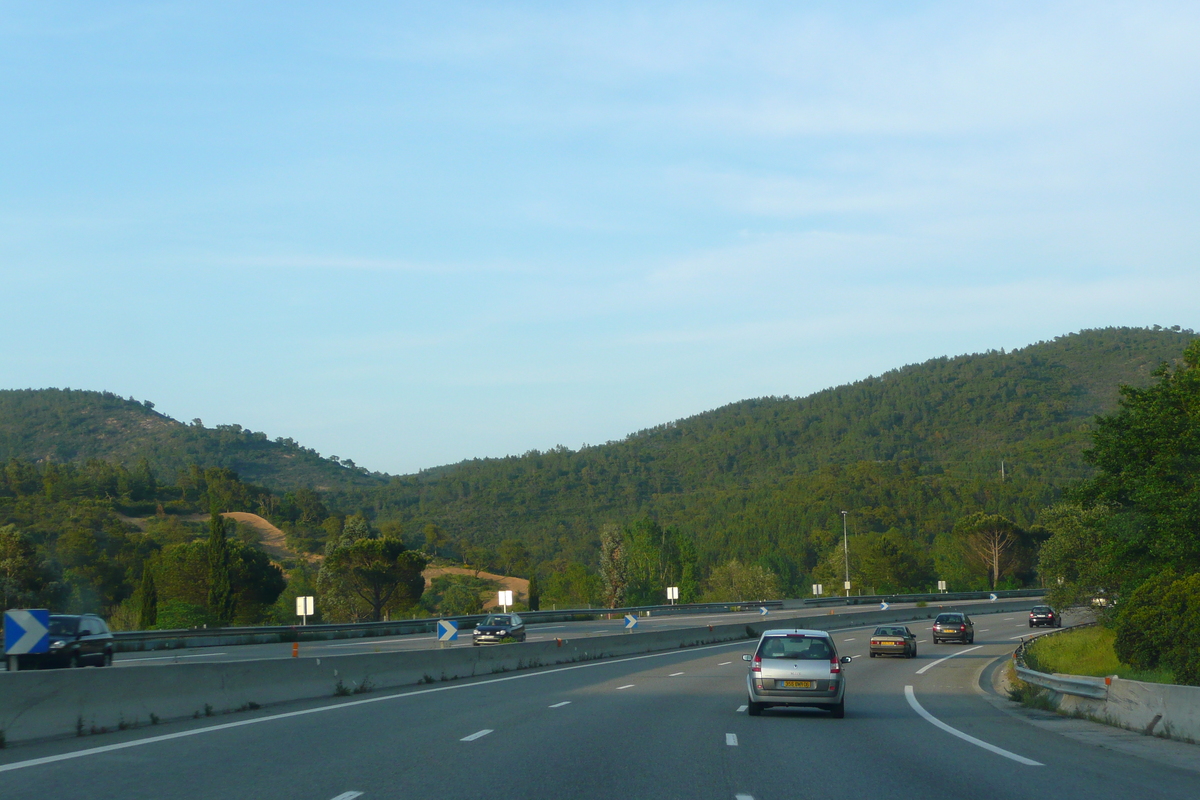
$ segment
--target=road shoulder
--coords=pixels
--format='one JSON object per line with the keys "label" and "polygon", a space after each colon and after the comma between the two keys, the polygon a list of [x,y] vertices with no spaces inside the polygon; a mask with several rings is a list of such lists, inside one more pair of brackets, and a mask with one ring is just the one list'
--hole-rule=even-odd
{"label": "road shoulder", "polygon": [[1008,699],[1006,667],[1012,656],[1004,656],[993,661],[981,668],[976,688],[985,701],[1008,715],[1040,728],[1089,745],[1119,752],[1164,765],[1200,773],[1200,746],[1143,734],[1090,720],[1062,715],[1053,712],[1026,708]]}

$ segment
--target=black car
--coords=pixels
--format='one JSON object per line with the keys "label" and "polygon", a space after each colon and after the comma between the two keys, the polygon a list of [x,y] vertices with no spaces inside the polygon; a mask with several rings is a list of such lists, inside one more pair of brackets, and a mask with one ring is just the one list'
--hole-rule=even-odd
{"label": "black car", "polygon": [[1062,623],[1061,618],[1050,606],[1044,605],[1035,606],[1030,612],[1029,617],[1029,627],[1045,626],[1060,627]]}
{"label": "black car", "polygon": [[948,612],[937,615],[932,630],[932,638],[935,645],[952,640],[967,643],[973,643],[974,635],[973,623],[965,613],[957,612]]}
{"label": "black car", "polygon": [[491,614],[481,623],[475,627],[473,634],[473,645],[488,644],[497,644],[509,639],[523,642],[526,638],[526,631],[525,626],[519,615],[512,613],[504,614]]}
{"label": "black car", "polygon": [[58,667],[111,666],[113,659],[113,647],[114,637],[103,620],[95,614],[78,615],[50,615],[49,620],[49,651],[45,653],[27,654],[9,657],[9,669],[37,669]]}

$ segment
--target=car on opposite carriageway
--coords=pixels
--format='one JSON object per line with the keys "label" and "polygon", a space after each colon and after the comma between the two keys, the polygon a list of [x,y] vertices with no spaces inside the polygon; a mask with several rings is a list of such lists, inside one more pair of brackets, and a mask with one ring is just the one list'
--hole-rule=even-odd
{"label": "car on opposite carriageway", "polygon": [[504,643],[506,641],[517,641],[524,642],[526,638],[526,629],[524,623],[519,615],[515,613],[505,613],[503,614],[489,614],[484,621],[475,627],[473,633],[473,645]]}
{"label": "car on opposite carriageway", "polygon": [[49,618],[49,651],[44,653],[29,653],[8,657],[8,668],[18,670],[41,669],[60,667],[112,666],[115,639],[106,624],[99,616],[92,614],[73,615],[53,614]]}

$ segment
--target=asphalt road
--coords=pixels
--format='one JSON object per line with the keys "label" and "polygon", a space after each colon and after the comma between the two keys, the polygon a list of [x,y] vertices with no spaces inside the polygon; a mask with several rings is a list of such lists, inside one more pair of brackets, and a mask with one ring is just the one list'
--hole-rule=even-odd
{"label": "asphalt road", "polygon": [[[293,643],[276,643],[211,647],[199,647],[173,650],[118,653],[113,661],[117,667],[154,666],[193,662],[228,662],[292,657]],[[441,645],[433,634],[414,634],[400,636],[347,639],[299,643],[299,655],[304,656],[341,655],[431,649],[436,649]],[[573,639],[590,636],[611,635],[622,632],[624,623],[622,617],[611,620],[548,623],[528,626],[527,641],[544,641],[556,638]],[[762,620],[756,609],[752,612],[687,614],[640,618],[636,632],[695,627],[710,624],[719,625]],[[814,615],[860,613],[878,609],[876,605],[860,606],[779,610],[772,612],[774,616],[810,613]],[[448,647],[471,647],[471,631],[463,630],[456,642],[446,643]],[[987,605],[989,601],[962,601],[955,605]],[[895,604],[891,608],[911,608],[913,604]]]}
{"label": "asphalt road", "polygon": [[[790,800],[809,798],[1063,798],[1196,797],[1200,773],[1104,749],[1047,731],[992,706],[978,690],[979,674],[1029,632],[1024,613],[980,614],[974,646],[921,644],[917,660],[866,658],[870,629],[842,631],[835,636],[842,655],[856,656],[847,667],[847,715],[843,721],[809,710],[769,710],[755,719],[745,714],[745,642],[559,667],[333,702],[298,704],[275,710],[0,750],[0,794],[7,800],[30,800],[78,794],[126,798],[277,798],[291,800],[374,800],[378,798],[656,798]],[[919,639],[928,639],[928,621],[911,625]]]}

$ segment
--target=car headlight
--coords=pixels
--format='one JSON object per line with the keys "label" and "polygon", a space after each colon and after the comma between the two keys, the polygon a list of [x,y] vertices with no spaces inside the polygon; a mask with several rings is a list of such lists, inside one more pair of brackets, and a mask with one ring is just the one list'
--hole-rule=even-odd
{"label": "car headlight", "polygon": [[509,632],[505,630],[501,630],[497,632],[497,635],[503,637],[507,636]]}
{"label": "car headlight", "polygon": [[50,643],[50,649],[60,649],[66,646],[66,642],[62,640],[57,640]]}

